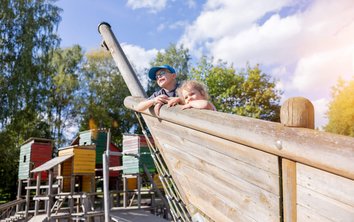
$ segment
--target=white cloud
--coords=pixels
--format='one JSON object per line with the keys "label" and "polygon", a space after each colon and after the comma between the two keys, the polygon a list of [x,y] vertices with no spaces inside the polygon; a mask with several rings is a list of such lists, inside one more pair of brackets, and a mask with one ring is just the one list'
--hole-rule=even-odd
{"label": "white cloud", "polygon": [[178,21],[177,21],[169,25],[169,29],[176,29],[183,28],[188,25],[188,21],[182,20]]}
{"label": "white cloud", "polygon": [[325,113],[327,112],[328,106],[329,101],[327,99],[323,99],[323,98],[318,100],[312,101],[315,111],[315,128],[320,128],[318,129],[323,130],[323,127],[328,123],[328,119],[326,118]]}
{"label": "white cloud", "polygon": [[155,49],[147,50],[139,46],[122,43],[122,48],[131,64],[132,64],[143,87],[146,88],[148,82],[148,78],[146,70],[150,67],[150,63],[156,56],[159,50]]}
{"label": "white cloud", "polygon": [[285,91],[285,99],[291,96],[303,96],[315,102],[315,108],[319,113],[320,118],[324,118],[324,112],[328,108],[318,101],[328,101],[331,87],[335,84],[339,76],[349,80],[354,75],[354,4],[352,0],[322,0],[304,1],[286,0],[282,1],[274,0],[270,1],[256,0],[251,1],[243,0],[234,1],[230,0],[208,0],[198,18],[190,25],[186,29],[179,42],[189,48],[192,54],[199,57],[202,53],[234,64],[238,67],[243,66],[248,62],[252,64],[259,63],[266,73],[272,74],[281,82],[277,85]]}
{"label": "white cloud", "polygon": [[328,50],[324,52],[314,52],[310,55],[300,58],[296,68],[294,72],[293,78],[289,86],[290,89],[293,89],[304,93],[316,95],[317,97],[324,96],[329,96],[329,90],[336,82],[340,75],[344,79],[349,80],[351,75],[354,73],[350,69],[351,65],[352,67],[351,59],[353,55],[354,44],[353,47],[349,47],[335,49],[333,50]]}
{"label": "white cloud", "polygon": [[152,12],[156,12],[160,11],[166,7],[167,0],[128,0],[127,2],[127,6],[132,8],[133,9],[146,8],[148,9]]}

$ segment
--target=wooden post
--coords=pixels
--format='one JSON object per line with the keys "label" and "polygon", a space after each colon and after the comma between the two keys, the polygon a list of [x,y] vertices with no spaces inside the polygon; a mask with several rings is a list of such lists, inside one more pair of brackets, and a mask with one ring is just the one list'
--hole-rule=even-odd
{"label": "wooden post", "polygon": [[[36,186],[36,197],[38,197],[39,197],[40,193],[41,176],[41,174],[43,173],[39,172],[37,173]],[[38,211],[40,202],[39,198],[37,198],[35,201],[35,211],[34,215],[38,215]]]}
{"label": "wooden post", "polygon": [[312,104],[308,99],[301,97],[293,97],[285,101],[281,107],[281,111],[280,115],[281,123],[285,125],[285,126],[294,127],[300,127],[314,129],[314,108]]}
{"label": "wooden post", "polygon": [[57,177],[58,185],[57,192],[59,195],[62,191],[63,187],[63,176],[61,170],[62,172],[62,164],[61,162],[58,166],[58,173]]}
{"label": "wooden post", "polygon": [[53,182],[53,169],[50,169],[48,173],[49,173],[48,176],[48,191],[47,196],[48,194],[47,209],[47,220],[50,221],[51,213],[52,204],[52,200],[53,188],[52,190]]}
{"label": "wooden post", "polygon": [[128,193],[126,192],[128,192],[127,189],[128,188],[127,181],[127,177],[124,175],[122,176],[123,180],[123,207],[126,208],[127,206]]}
{"label": "wooden post", "polygon": [[[280,114],[281,123],[289,127],[300,127],[314,129],[314,108],[312,104],[308,99],[301,97],[295,97],[289,99],[285,101],[281,108],[281,116]],[[283,214],[284,222],[297,222],[297,193],[296,162],[283,158],[281,162],[282,164],[282,176]]]}
{"label": "wooden post", "polygon": [[[18,181],[17,199],[17,200],[21,199],[22,185],[22,181],[20,178]],[[18,203],[16,206],[16,213],[20,211],[20,206]]]}
{"label": "wooden post", "polygon": [[30,183],[31,179],[29,177],[27,180],[27,186],[26,195],[26,199],[25,214],[25,219],[28,219],[29,203],[30,201],[30,188],[29,188],[31,184],[31,181]]}
{"label": "wooden post", "polygon": [[141,192],[142,182],[142,178],[139,172],[137,175],[137,183],[138,181],[137,187],[138,191],[137,189],[138,195],[137,193],[138,198],[137,203],[138,201],[138,209],[142,208],[141,207]]}
{"label": "wooden post", "polygon": [[105,221],[110,221],[110,202],[109,183],[109,160],[105,151],[102,156],[103,164],[103,182],[104,200],[104,209]]}
{"label": "wooden post", "polygon": [[[95,193],[96,191],[95,175],[94,173],[91,177],[91,193]],[[90,197],[89,198],[92,205],[91,206],[92,209],[94,209],[95,197],[95,195],[90,195]]]}
{"label": "wooden post", "polygon": [[71,184],[70,193],[71,196],[69,204],[70,209],[69,210],[70,214],[72,214],[74,209],[74,198],[75,182],[75,174],[74,176],[72,172],[71,179],[70,186]]}

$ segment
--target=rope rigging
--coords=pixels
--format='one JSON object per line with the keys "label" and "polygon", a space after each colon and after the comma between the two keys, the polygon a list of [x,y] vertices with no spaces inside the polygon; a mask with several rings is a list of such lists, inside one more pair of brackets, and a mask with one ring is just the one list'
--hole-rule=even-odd
{"label": "rope rigging", "polygon": [[141,114],[135,111],[135,115],[136,115],[143,134],[146,139],[149,149],[155,165],[165,192],[165,195],[169,205],[171,214],[175,222],[188,222],[192,221],[192,220],[187,210],[186,206],[181,197],[181,195],[172,177],[160,152],[157,148],[153,146],[142,122],[141,118]]}

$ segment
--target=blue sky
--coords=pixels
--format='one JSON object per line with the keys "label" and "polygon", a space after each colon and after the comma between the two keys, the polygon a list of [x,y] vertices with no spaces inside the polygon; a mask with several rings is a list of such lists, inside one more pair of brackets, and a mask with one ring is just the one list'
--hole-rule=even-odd
{"label": "blue sky", "polygon": [[56,4],[63,9],[62,18],[58,31],[62,41],[61,47],[69,47],[75,44],[79,44],[87,51],[99,48],[102,39],[97,30],[98,24],[103,21],[108,22],[130,60],[137,68],[142,76],[144,68],[149,68],[149,62],[155,57],[156,53],[168,47],[170,43],[182,44],[190,50],[195,62],[202,54],[226,61],[238,68],[244,68],[246,63],[255,64],[260,64],[263,71],[278,80],[278,87],[284,91],[283,100],[295,96],[301,96],[310,99],[314,105],[316,127],[321,127],[327,122],[325,115],[330,97],[331,88],[340,77],[347,81],[353,79],[354,67],[354,0],[348,0],[198,0],[60,0]]}
{"label": "blue sky", "polygon": [[[60,0],[56,4],[63,9],[62,18],[59,28],[59,33],[62,39],[62,46],[65,47],[75,44],[80,44],[87,50],[98,48],[101,41],[101,37],[97,31],[98,24],[103,21],[108,22],[112,28],[120,42],[127,42],[133,45],[141,46],[147,49],[157,48],[158,49],[166,48],[171,43],[177,43],[178,39],[183,33],[185,25],[194,21],[200,13],[202,5],[206,1],[190,1],[191,3],[187,1],[166,1],[166,5],[159,11],[158,4],[155,5],[156,9],[152,7],[147,7],[139,8],[138,6],[128,5],[128,1],[120,0]],[[163,1],[150,1],[153,2],[165,2]]]}

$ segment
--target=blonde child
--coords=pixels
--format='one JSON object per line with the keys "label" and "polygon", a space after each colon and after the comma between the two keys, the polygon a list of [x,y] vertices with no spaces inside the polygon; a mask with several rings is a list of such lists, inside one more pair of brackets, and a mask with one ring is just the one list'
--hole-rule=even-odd
{"label": "blonde child", "polygon": [[209,101],[208,102],[209,96],[205,86],[201,83],[197,81],[193,80],[188,80],[190,81],[185,81],[177,90],[177,92],[180,98],[179,103],[183,105],[182,110],[191,108],[204,109],[216,111],[216,109],[214,105]]}

